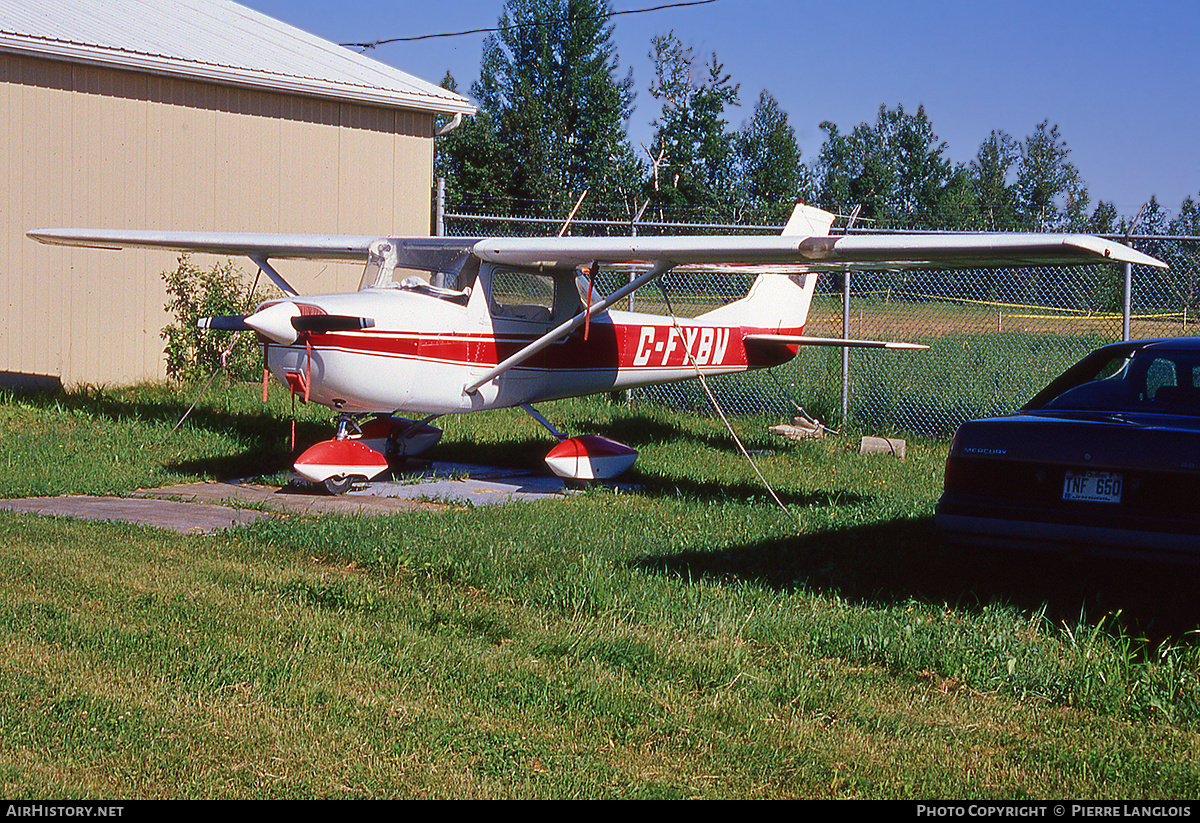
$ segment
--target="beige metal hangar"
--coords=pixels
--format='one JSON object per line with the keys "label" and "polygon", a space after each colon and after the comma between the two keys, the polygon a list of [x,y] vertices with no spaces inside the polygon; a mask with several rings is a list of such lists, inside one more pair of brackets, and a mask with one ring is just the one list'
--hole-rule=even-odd
{"label": "beige metal hangar", "polygon": [[[475,112],[467,99],[226,0],[0,0],[0,385],[61,383],[120,384],[165,376],[161,331],[168,323],[161,272],[175,267],[177,255],[168,252],[91,250],[42,246],[24,235],[34,228],[125,228],[400,235],[429,235],[434,135],[447,118]],[[352,290],[360,273],[354,268],[284,262],[279,271],[302,292]]]}

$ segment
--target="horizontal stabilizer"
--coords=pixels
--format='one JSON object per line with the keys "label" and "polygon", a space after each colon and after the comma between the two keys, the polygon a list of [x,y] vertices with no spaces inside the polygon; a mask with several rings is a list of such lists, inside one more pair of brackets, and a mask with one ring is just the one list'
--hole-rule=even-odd
{"label": "horizontal stabilizer", "polygon": [[763,333],[746,335],[744,339],[748,344],[753,342],[807,346],[854,347],[873,348],[904,349],[928,349],[926,345],[914,343],[870,340],[856,340],[837,338],[823,338],[802,336]]}

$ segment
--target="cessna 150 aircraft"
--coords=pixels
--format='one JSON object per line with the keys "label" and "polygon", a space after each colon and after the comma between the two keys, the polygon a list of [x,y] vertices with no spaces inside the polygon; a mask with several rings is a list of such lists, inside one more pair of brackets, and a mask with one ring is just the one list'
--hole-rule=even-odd
{"label": "cessna 150 aircraft", "polygon": [[[522,406],[561,441],[545,459],[559,476],[581,480],[613,477],[631,466],[638,453],[625,445],[597,436],[570,437],[557,431],[530,405],[539,401],[631,388],[655,383],[777,366],[793,357],[802,345],[917,347],[910,344],[813,338],[803,334],[818,271],[854,269],[1015,267],[1123,262],[1162,267],[1161,262],[1124,246],[1089,236],[1039,234],[829,235],[834,215],[799,204],[780,236],[485,238],[403,238],[67,229],[30,231],[29,236],[43,243],[105,248],[135,247],[247,256],[283,291],[284,297],[263,302],[251,315],[204,318],[202,327],[255,331],[263,346],[266,369],[303,399],[328,406],[338,413],[336,435],[304,451],[294,465],[299,474],[337,494],[388,469],[388,459],[417,454],[435,444],[442,433],[428,423],[441,415]],[[759,272],[746,297],[688,320],[611,309],[619,300],[674,268],[698,265]],[[270,259],[366,260],[357,292],[301,296],[271,267]],[[645,269],[607,297],[595,294],[586,274],[604,265]],[[429,278],[393,278],[398,268],[429,272]]]}

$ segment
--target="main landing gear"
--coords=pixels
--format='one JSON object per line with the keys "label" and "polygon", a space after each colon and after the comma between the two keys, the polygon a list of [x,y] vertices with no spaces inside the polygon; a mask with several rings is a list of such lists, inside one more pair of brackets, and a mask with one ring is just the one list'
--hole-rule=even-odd
{"label": "main landing gear", "polygon": [[[316,444],[304,452],[294,463],[296,471],[311,482],[323,485],[332,496],[346,493],[354,483],[370,480],[389,468],[389,463],[424,452],[440,440],[443,431],[429,424],[433,417],[415,421],[400,417],[383,415],[360,423],[361,416],[340,414],[334,438]],[[544,460],[553,473],[574,485],[612,478],[631,468],[639,453],[627,445],[597,435],[569,436],[557,430],[529,404],[522,408],[560,440]]]}
{"label": "main landing gear", "polygon": [[571,437],[557,430],[528,403],[521,407],[560,441],[545,457],[545,462],[553,473],[567,481],[569,485],[584,485],[593,480],[604,480],[614,478],[631,467],[639,454],[636,450],[624,444],[596,435],[587,435]]}
{"label": "main landing gear", "polygon": [[329,494],[338,495],[349,490],[353,483],[370,480],[389,468],[389,462],[418,454],[430,448],[440,440],[443,431],[428,424],[432,417],[417,421],[388,415],[379,416],[361,424],[357,415],[342,414],[338,417],[336,433],[333,439],[320,442],[306,450],[294,463],[296,471],[311,482],[324,485]]}

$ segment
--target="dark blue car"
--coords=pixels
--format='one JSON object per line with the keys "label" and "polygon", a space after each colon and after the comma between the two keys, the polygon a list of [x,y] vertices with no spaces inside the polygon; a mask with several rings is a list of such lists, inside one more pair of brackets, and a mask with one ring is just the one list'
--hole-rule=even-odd
{"label": "dark blue car", "polygon": [[1030,548],[1200,562],[1200,338],[1180,337],[1123,342],[1102,347],[1063,373],[1013,416],[965,422],[955,435],[947,461],[944,490],[936,509],[936,523],[950,543],[1005,548]]}

